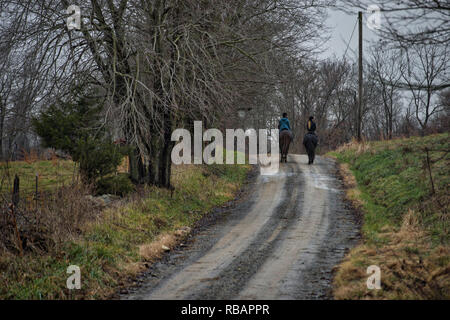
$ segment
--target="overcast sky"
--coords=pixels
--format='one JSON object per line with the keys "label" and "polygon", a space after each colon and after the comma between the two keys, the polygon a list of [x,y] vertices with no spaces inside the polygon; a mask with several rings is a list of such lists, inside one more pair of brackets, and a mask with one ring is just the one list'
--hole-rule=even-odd
{"label": "overcast sky", "polygon": [[[319,56],[322,58],[332,57],[334,55],[339,58],[343,56],[346,48],[346,44],[349,40],[354,26],[357,21],[357,13],[355,9],[355,15],[351,15],[338,11],[329,9],[329,16],[327,20],[327,25],[330,29],[331,35],[330,33],[331,38],[325,46],[325,51]],[[347,52],[347,57],[351,57],[355,58],[355,51],[357,54],[358,44],[358,26],[356,26],[349,48]],[[377,35],[366,26],[366,19],[370,14],[363,13],[363,36],[364,40],[374,40],[377,39]],[[367,43],[365,41],[364,46],[367,50]]]}

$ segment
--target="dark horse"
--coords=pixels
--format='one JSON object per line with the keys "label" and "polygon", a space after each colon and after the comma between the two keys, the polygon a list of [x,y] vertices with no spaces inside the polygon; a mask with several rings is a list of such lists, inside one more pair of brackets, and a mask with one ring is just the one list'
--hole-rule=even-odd
{"label": "dark horse", "polygon": [[315,154],[315,150],[317,146],[318,142],[318,138],[316,134],[312,132],[308,132],[304,137],[303,141],[303,145],[305,146],[308,156],[309,160],[308,164],[312,164],[314,162]]}
{"label": "dark horse", "polygon": [[280,147],[281,155],[280,162],[287,162],[287,156],[289,148],[289,146],[292,140],[292,133],[288,130],[284,130],[280,132]]}

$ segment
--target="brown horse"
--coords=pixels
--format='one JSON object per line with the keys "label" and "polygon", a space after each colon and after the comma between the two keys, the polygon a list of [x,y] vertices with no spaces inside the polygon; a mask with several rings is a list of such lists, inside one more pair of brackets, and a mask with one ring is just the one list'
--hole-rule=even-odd
{"label": "brown horse", "polygon": [[288,130],[284,130],[280,132],[280,147],[281,155],[280,162],[287,162],[287,156],[289,148],[289,146],[292,140],[292,133]]}

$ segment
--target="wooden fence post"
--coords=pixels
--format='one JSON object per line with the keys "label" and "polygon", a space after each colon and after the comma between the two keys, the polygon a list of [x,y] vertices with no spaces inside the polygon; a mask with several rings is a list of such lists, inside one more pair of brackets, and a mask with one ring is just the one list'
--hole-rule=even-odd
{"label": "wooden fence post", "polygon": [[38,197],[39,199],[38,190],[38,173],[36,173],[35,180],[35,194],[36,210],[36,214],[38,210]]}
{"label": "wooden fence post", "polygon": [[17,222],[15,216],[15,209],[19,203],[20,199],[20,180],[17,174],[15,176],[13,189],[12,202],[10,207],[11,211],[11,214],[15,230],[17,240],[17,244],[19,248],[20,252],[20,256],[23,256],[23,249],[22,242],[17,225]]}
{"label": "wooden fence post", "polygon": [[17,206],[20,200],[20,189],[19,191],[20,184],[20,180],[17,174],[15,176],[13,188],[12,202],[14,206]]}

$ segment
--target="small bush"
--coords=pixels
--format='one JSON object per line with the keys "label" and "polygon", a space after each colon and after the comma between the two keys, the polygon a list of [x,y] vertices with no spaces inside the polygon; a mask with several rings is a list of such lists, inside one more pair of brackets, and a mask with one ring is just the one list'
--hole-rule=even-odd
{"label": "small bush", "polygon": [[36,133],[42,138],[42,142],[44,146],[61,150],[69,154],[75,162],[79,163],[80,172],[87,183],[92,184],[98,179],[116,172],[116,168],[121,162],[127,150],[114,144],[110,136],[108,135],[107,128],[102,126],[101,120],[101,112],[104,101],[79,93],[73,97],[73,101],[65,102],[61,101],[42,111],[40,115],[32,120]]}
{"label": "small bush", "polygon": [[134,186],[129,178],[128,174],[117,174],[119,175],[110,176],[102,178],[97,181],[97,195],[106,194],[111,194],[120,196],[124,196],[134,191]]}
{"label": "small bush", "polygon": [[80,171],[83,177],[87,178],[87,182],[94,182],[96,178],[101,178],[113,173],[116,172],[116,169],[122,161],[124,154],[120,147],[114,145],[111,141],[92,138],[89,138],[78,141],[74,160],[79,162],[80,167]]}

